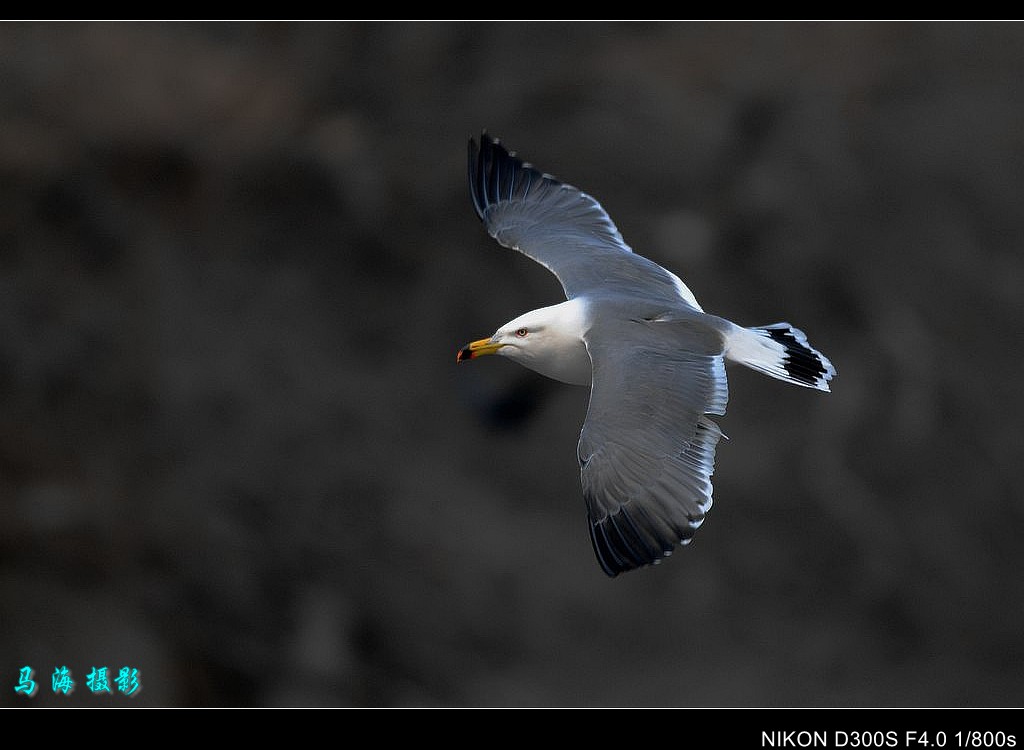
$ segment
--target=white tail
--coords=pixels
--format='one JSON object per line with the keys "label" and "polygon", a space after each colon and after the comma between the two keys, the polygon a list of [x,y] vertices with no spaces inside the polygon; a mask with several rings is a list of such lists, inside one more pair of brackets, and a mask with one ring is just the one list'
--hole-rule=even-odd
{"label": "white tail", "polygon": [[747,328],[737,326],[727,335],[725,357],[730,360],[776,378],[796,385],[830,392],[828,383],[837,372],[828,358],[810,346],[804,333],[787,323],[777,323],[770,325]]}

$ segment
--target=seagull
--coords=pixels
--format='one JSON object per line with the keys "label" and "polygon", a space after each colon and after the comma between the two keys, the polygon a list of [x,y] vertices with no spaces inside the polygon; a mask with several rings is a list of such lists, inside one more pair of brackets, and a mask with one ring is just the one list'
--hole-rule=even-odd
{"label": "seagull", "polygon": [[521,252],[551,271],[562,285],[567,301],[525,313],[500,327],[491,337],[471,342],[457,352],[458,363],[493,354],[503,356],[554,380],[590,387],[590,399],[577,450],[592,545],[602,570],[609,576],[661,562],[679,545],[688,545],[711,507],[715,448],[723,433],[709,415],[725,415],[728,396],[725,361],[735,362],[785,382],[826,392],[836,371],[829,359],[810,346],[804,333],[786,322],[747,328],[703,311],[690,289],[674,273],[633,252],[597,199],[530,165],[484,131],[479,144],[469,139],[468,178],[474,209],[491,236],[502,246]]}

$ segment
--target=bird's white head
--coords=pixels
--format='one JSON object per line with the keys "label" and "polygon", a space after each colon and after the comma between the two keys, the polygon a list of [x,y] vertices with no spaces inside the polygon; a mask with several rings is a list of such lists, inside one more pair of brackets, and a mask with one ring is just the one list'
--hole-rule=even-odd
{"label": "bird's white head", "polygon": [[458,351],[457,361],[461,362],[488,354],[499,354],[510,358],[529,368],[547,376],[570,383],[589,384],[591,375],[591,364],[583,339],[585,329],[581,306],[573,300],[561,304],[530,311],[512,320],[497,330],[492,337],[472,342]]}

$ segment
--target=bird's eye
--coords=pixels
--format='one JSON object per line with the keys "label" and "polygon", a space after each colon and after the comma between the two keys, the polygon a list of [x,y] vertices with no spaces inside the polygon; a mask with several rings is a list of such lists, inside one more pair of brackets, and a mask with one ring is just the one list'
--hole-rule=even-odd
{"label": "bird's eye", "polygon": [[520,328],[515,331],[516,336],[521,338],[526,337],[528,333],[528,329],[524,327],[525,328]]}

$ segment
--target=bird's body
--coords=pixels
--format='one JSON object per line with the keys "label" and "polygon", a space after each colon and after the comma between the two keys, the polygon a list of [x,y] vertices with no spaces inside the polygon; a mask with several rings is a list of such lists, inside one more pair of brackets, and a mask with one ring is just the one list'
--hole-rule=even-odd
{"label": "bird's body", "polygon": [[500,354],[553,379],[591,387],[590,403],[577,450],[594,551],[603,570],[610,576],[664,559],[679,544],[687,544],[711,505],[714,452],[722,433],[708,415],[724,415],[728,396],[724,361],[734,361],[790,383],[825,391],[836,371],[827,358],[809,346],[803,332],[783,323],[749,329],[704,312],[681,279],[652,261],[633,253],[596,200],[519,160],[495,139],[483,134],[479,148],[470,139],[469,178],[474,207],[490,233],[502,244],[520,251],[554,272],[568,297],[566,302],[525,313],[499,329],[491,338],[473,342],[459,351],[459,362],[484,354]]}

